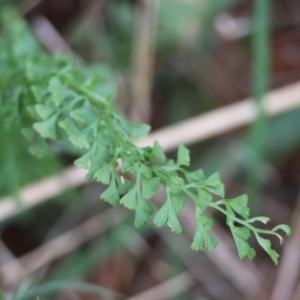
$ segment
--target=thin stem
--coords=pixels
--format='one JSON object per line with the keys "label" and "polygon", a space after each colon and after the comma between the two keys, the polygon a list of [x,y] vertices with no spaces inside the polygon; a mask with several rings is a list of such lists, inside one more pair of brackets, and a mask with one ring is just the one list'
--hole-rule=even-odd
{"label": "thin stem", "polygon": [[253,62],[254,66],[253,71],[253,96],[257,111],[257,118],[250,130],[250,144],[253,151],[253,155],[252,160],[250,159],[249,167],[247,175],[248,186],[251,190],[249,191],[252,196],[253,201],[251,203],[253,209],[258,211],[259,203],[259,196],[262,185],[257,175],[260,171],[264,157],[264,148],[266,136],[267,124],[267,119],[263,104],[264,98],[269,87],[270,51],[270,16],[271,4],[270,0],[255,0],[254,26],[253,49]]}

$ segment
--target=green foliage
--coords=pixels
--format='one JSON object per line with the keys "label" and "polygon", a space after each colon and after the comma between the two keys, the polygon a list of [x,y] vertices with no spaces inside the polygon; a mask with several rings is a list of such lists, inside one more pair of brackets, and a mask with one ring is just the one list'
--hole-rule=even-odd
{"label": "green foliage", "polygon": [[96,296],[101,298],[110,299],[124,299],[124,296],[116,292],[110,290],[106,288],[86,283],[80,281],[68,280],[60,280],[58,281],[51,281],[44,284],[36,288],[32,288],[26,281],[26,285],[22,285],[18,290],[13,297],[13,300],[24,300],[39,299],[40,296],[51,295],[64,290],[71,289],[87,294]]}
{"label": "green foliage", "polygon": [[5,300],[4,295],[1,289],[0,290],[0,300]]}
{"label": "green foliage", "polygon": [[[289,235],[289,228],[283,224],[270,231],[257,228],[252,225],[255,220],[266,224],[267,218],[261,217],[249,219],[249,210],[247,206],[247,196],[226,200],[223,185],[217,173],[206,178],[202,170],[190,171],[186,169],[190,164],[189,150],[183,145],[179,146],[176,162],[167,160],[158,142],[151,147],[139,148],[134,145],[135,140],[145,136],[151,128],[147,125],[131,123],[116,111],[111,101],[115,91],[111,82],[111,76],[105,67],[92,68],[78,64],[71,58],[58,56],[50,57],[43,52],[29,32],[25,24],[9,11],[1,10],[3,26],[0,49],[0,60],[1,70],[0,81],[1,121],[8,127],[18,121],[22,126],[24,135],[31,144],[31,152],[41,156],[48,151],[45,141],[67,140],[84,154],[76,160],[74,164],[87,170],[87,178],[96,180],[109,186],[99,197],[113,205],[122,205],[135,211],[135,225],[139,227],[149,222],[154,214],[154,224],[159,227],[169,226],[172,232],[179,233],[183,230],[178,218],[187,199],[191,199],[195,205],[196,226],[192,249],[212,251],[217,245],[217,241],[210,233],[214,221],[205,215],[205,211],[209,206],[224,214],[237,246],[240,259],[247,257],[252,259],[255,253],[248,243],[251,232],[257,238],[258,242],[271,257],[276,264],[278,255],[271,247],[269,240],[263,239],[260,234],[276,235],[282,243],[282,237],[276,231],[280,229]],[[156,213],[149,202],[161,184],[166,189],[166,201]],[[214,202],[212,195],[221,199]]]}

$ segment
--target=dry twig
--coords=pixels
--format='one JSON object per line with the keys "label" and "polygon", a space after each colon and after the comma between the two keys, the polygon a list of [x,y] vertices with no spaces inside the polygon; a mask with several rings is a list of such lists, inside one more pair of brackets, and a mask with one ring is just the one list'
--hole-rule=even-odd
{"label": "dry twig", "polygon": [[131,91],[132,102],[131,103],[131,120],[138,122],[148,122],[151,115],[151,93],[154,58],[154,46],[156,23],[156,9],[158,4],[158,0],[139,0],[136,6],[134,38],[132,62]]}
{"label": "dry twig", "polygon": [[[296,288],[297,282],[300,272],[299,268],[300,266],[300,254],[299,250],[300,246],[300,192],[297,200],[297,204],[292,217],[292,226],[291,226],[293,234],[287,241],[285,245],[281,259],[281,261],[274,286],[274,289],[270,300],[276,300],[299,299],[300,293],[300,285]],[[291,297],[295,288],[296,290],[295,294]]]}
{"label": "dry twig", "polygon": [[188,290],[194,285],[194,280],[191,275],[187,272],[184,272],[166,281],[147,290],[135,296],[129,298],[126,300],[151,300],[155,299],[164,300],[171,299],[179,294]]}
{"label": "dry twig", "polygon": [[[236,103],[220,108],[194,118],[166,127],[151,134],[144,140],[140,141],[136,144],[142,147],[145,146],[152,145],[155,140],[159,141],[163,149],[167,151],[174,149],[181,143],[186,144],[190,144],[220,135],[251,123],[255,120],[257,113],[253,100],[247,99]],[[298,82],[273,91],[266,96],[263,106],[267,115],[272,116],[280,114],[294,109],[300,106],[300,83]]]}
{"label": "dry twig", "polygon": [[[114,226],[121,222],[127,217],[129,212],[123,210],[118,212],[117,218],[115,208],[110,208],[103,213],[92,218],[73,229],[66,232],[57,237],[18,259],[15,259],[5,264],[0,267],[0,273],[2,278],[1,282],[2,286],[17,284],[24,278],[33,272],[61,257],[73,251],[86,242],[94,238],[112,226]],[[21,272],[20,265],[24,268]],[[7,276],[12,274],[15,276]],[[13,272],[18,269],[18,272]]]}

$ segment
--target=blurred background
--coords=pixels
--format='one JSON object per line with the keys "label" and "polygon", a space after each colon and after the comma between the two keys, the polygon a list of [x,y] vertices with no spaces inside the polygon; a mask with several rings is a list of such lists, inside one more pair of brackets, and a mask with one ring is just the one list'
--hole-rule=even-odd
{"label": "blurred background", "polygon": [[[22,17],[27,21],[33,33],[49,55],[58,52],[68,53],[88,64],[104,64],[111,70],[118,90],[115,102],[118,109],[131,120],[151,124],[152,130],[151,137],[159,139],[170,158],[175,158],[175,150],[181,141],[189,146],[192,159],[191,169],[203,168],[206,176],[219,171],[226,188],[228,198],[247,193],[250,197],[250,205],[253,215],[265,215],[271,217],[270,228],[282,223],[291,225],[294,233],[282,246],[274,239],[273,246],[281,255],[280,264],[275,266],[265,252],[252,240],[257,256],[253,261],[239,259],[229,231],[222,216],[214,212],[208,212],[215,221],[213,233],[219,240],[219,245],[213,253],[194,253],[190,248],[194,229],[193,208],[187,205],[181,219],[185,233],[178,235],[171,234],[168,229],[158,229],[150,225],[138,229],[134,228],[133,214],[121,207],[112,208],[98,198],[104,186],[83,180],[84,172],[71,166],[78,155],[62,143],[53,143],[51,155],[40,160],[29,154],[27,142],[21,138],[18,128],[12,128],[8,134],[0,128],[0,230],[0,283],[8,299],[16,292],[29,295],[27,299],[124,299],[145,300],[180,299],[215,300],[260,299],[283,300],[300,299],[299,269],[300,265],[299,173],[300,165],[300,136],[298,132],[300,116],[300,1],[294,0],[64,0],[25,1],[12,1]],[[159,203],[163,196],[159,193],[155,197]]]}

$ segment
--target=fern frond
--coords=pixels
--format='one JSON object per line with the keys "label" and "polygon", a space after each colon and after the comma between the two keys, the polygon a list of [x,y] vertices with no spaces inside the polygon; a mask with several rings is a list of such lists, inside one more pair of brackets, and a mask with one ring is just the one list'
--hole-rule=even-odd
{"label": "fern frond", "polygon": [[[205,211],[209,206],[224,214],[237,246],[239,257],[252,259],[256,254],[247,242],[252,232],[260,244],[277,265],[279,255],[272,249],[269,240],[263,239],[260,234],[276,235],[282,242],[282,237],[276,231],[282,228],[286,234],[290,233],[289,228],[283,224],[271,230],[263,230],[252,225],[255,220],[264,223],[269,219],[263,217],[249,218],[248,200],[246,195],[234,199],[226,200],[223,186],[218,173],[206,178],[202,170],[191,172],[187,169],[190,164],[189,150],[183,145],[179,146],[176,162],[167,160],[158,142],[151,147],[139,148],[135,146],[134,141],[147,135],[150,129],[148,125],[132,123],[117,112],[111,100],[116,92],[107,68],[83,66],[70,57],[46,55],[29,31],[26,25],[8,10],[3,10],[1,15],[2,25],[2,32],[0,48],[0,101],[1,105],[0,119],[7,128],[18,122],[24,127],[23,132],[31,144],[31,151],[41,157],[46,151],[46,144],[44,140],[66,140],[85,153],[75,161],[76,165],[87,170],[87,178],[101,182],[109,186],[99,197],[113,205],[122,205],[135,211],[135,226],[141,226],[148,223],[154,214],[154,224],[158,226],[169,226],[173,232],[179,233],[183,230],[178,218],[187,199],[194,201],[197,224],[191,249],[212,251],[217,245],[217,241],[210,233],[214,221],[205,215]],[[153,197],[161,184],[166,189],[166,201],[156,213],[149,200]],[[123,178],[120,173],[131,173],[135,178],[134,182]],[[216,195],[221,200],[213,201],[212,195]],[[118,168],[120,162],[122,163],[121,172]],[[14,22],[7,22],[15,17]]]}

